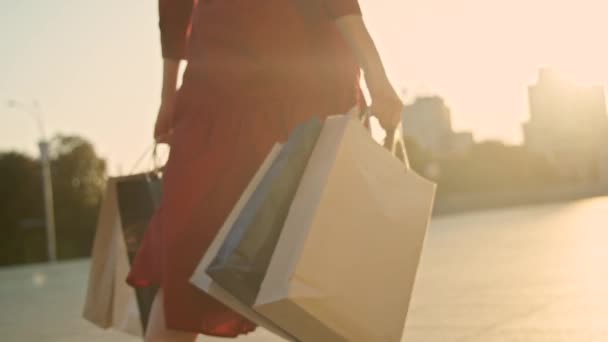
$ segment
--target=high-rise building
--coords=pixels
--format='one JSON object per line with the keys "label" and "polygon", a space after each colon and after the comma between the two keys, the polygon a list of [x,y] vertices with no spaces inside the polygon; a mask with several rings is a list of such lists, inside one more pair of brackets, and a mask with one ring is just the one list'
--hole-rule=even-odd
{"label": "high-rise building", "polygon": [[441,157],[464,153],[468,152],[474,143],[472,133],[468,132],[459,133],[455,133],[452,127],[451,114],[450,110],[446,105],[443,99],[437,96],[429,96],[427,97],[418,97],[412,104],[405,106],[402,117],[404,135],[412,139],[422,148],[436,156]]}
{"label": "high-rise building", "polygon": [[529,99],[530,119],[524,126],[525,143],[529,149],[543,156],[554,165],[565,176],[574,180],[587,181],[608,180],[608,118],[603,87],[584,87],[575,85],[562,79],[550,70],[544,69],[540,71],[537,84],[529,86]]}

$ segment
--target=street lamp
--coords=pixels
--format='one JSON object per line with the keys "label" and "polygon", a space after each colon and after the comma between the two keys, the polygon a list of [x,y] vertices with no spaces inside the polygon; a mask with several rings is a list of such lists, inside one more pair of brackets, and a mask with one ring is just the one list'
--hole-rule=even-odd
{"label": "street lamp", "polygon": [[40,157],[42,173],[43,194],[44,198],[47,245],[48,262],[57,262],[56,241],[56,236],[53,197],[52,182],[50,166],[49,143],[46,136],[38,102],[33,102],[31,107],[11,99],[7,104],[8,108],[21,109],[33,117],[37,124],[39,130],[40,138],[38,145],[40,153]]}

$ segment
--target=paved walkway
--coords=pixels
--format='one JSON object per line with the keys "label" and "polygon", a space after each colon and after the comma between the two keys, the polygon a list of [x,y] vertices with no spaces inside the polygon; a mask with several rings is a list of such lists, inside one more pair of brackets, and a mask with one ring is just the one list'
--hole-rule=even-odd
{"label": "paved walkway", "polygon": [[[502,341],[547,342],[608,341],[608,231],[606,223],[608,199],[596,199],[567,204],[446,217],[434,221],[427,240],[406,329],[404,341],[419,342],[489,342]],[[80,318],[88,273],[88,260],[82,260],[49,266],[41,265],[0,269],[0,340],[4,342],[23,341],[68,342],[139,341],[122,333],[102,331]],[[262,330],[236,341],[263,342],[280,341]],[[223,339],[199,338],[200,341],[219,342]]]}

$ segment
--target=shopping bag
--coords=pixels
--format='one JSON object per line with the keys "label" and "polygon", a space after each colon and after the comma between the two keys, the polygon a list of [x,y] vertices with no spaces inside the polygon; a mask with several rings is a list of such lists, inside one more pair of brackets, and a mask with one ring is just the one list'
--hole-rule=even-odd
{"label": "shopping bag", "polygon": [[207,272],[216,283],[236,297],[242,302],[250,306],[254,303],[264,276],[285,221],[292,200],[295,194],[306,166],[311,155],[322,128],[321,120],[314,118],[295,129],[266,172],[238,215],[216,256],[207,269]]}
{"label": "shopping bag", "polygon": [[134,289],[125,283],[131,264],[148,226],[149,221],[160,199],[161,181],[156,173],[143,173],[124,177],[113,177],[107,180],[106,192],[101,207],[93,249],[89,281],[83,314],[84,318],[104,329],[111,328],[137,336],[143,336],[154,296],[156,292],[156,288]]}
{"label": "shopping bag", "polygon": [[[116,183],[118,203],[124,243],[120,245],[125,247],[129,266],[127,274],[143,241],[145,234],[155,210],[159,206],[162,193],[162,183],[158,174],[153,172],[123,177]],[[155,287],[135,288],[137,307],[140,314],[141,324],[144,331],[147,326],[149,316],[154,298],[158,289]],[[116,279],[121,282],[120,286],[122,286],[126,278],[121,276]]]}
{"label": "shopping bag", "polygon": [[245,304],[225,289],[213,281],[206,271],[226,239],[239,215],[264,177],[282,149],[282,145],[277,143],[272,149],[263,162],[239,199],[223,225],[208,248],[204,256],[198,265],[191,278],[190,282],[239,314],[251,321],[288,341],[295,341],[295,339],[271,321],[253,310],[250,305]]}
{"label": "shopping bag", "polygon": [[[400,161],[372,140],[369,134],[357,119],[351,116],[334,116],[327,119],[298,187],[253,308],[300,341],[401,341],[404,326],[422,247],[431,214],[435,191],[435,185],[415,173],[407,164]],[[408,158],[403,149],[401,139],[389,139],[393,148],[399,147],[401,156],[405,162]]]}
{"label": "shopping bag", "polygon": [[115,180],[108,179],[105,192],[100,208],[95,238],[93,245],[88,284],[83,313],[84,318],[102,328],[106,329],[112,326],[112,309],[114,290],[114,283],[116,263],[116,249],[120,223],[116,201],[116,193]]}

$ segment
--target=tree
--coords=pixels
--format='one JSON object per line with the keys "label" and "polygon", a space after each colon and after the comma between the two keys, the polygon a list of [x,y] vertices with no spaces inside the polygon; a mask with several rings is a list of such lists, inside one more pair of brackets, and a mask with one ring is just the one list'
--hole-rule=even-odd
{"label": "tree", "polygon": [[[98,157],[92,145],[83,138],[75,136],[57,136],[52,140],[51,151],[51,169],[54,197],[58,255],[60,259],[89,256],[94,235],[99,205],[105,183],[106,162]],[[30,262],[46,261],[46,236],[42,195],[41,170],[39,162],[31,157],[15,152],[0,153],[0,230],[0,265]]]}
{"label": "tree", "polygon": [[469,155],[465,157],[446,159],[440,160],[441,174],[438,190],[440,194],[466,192],[474,192],[519,191],[528,191],[542,188],[557,183],[560,179],[555,169],[544,159],[528,150],[523,146],[509,146],[497,141],[489,141],[474,145]]}
{"label": "tree", "polygon": [[87,256],[91,250],[96,224],[98,209],[105,185],[106,167],[106,162],[98,157],[91,143],[78,136],[56,136],[51,146],[51,154],[52,162],[51,166],[54,191],[54,199],[58,246],[58,258],[69,258]]}
{"label": "tree", "polygon": [[[0,265],[14,264],[29,259],[28,261],[44,261],[45,249],[44,241],[43,230],[43,223],[44,213],[42,203],[42,192],[40,172],[40,168],[35,160],[25,155],[15,152],[0,153],[0,203]],[[28,253],[28,250],[38,251],[35,253]]]}

